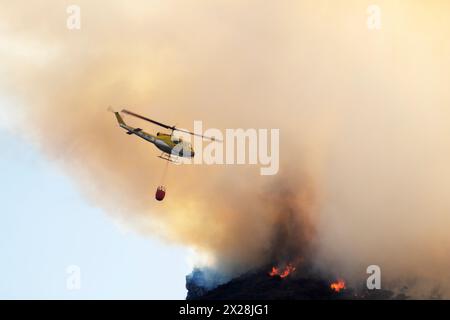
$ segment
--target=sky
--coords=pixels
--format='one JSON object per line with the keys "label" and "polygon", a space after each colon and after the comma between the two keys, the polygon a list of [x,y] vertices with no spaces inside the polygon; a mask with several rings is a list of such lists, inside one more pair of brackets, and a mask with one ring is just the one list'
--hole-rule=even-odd
{"label": "sky", "polygon": [[[125,229],[108,216],[104,211],[90,205],[82,198],[70,179],[65,174],[39,153],[33,145],[3,129],[0,132],[0,147],[2,151],[0,159],[1,176],[0,193],[1,208],[0,225],[0,298],[7,299],[184,299],[186,294],[184,278],[190,271],[186,248],[170,245]],[[70,266],[78,266],[80,273],[80,288],[76,290],[67,289],[67,281],[71,279]],[[149,195],[149,201],[153,201],[153,195]]]}

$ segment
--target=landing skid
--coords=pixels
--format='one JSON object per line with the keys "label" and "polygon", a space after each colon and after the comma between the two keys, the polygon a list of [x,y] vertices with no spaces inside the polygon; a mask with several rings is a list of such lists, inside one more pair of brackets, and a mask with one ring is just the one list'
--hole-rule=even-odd
{"label": "landing skid", "polygon": [[181,163],[178,161],[178,157],[174,156],[171,155],[166,153],[163,153],[159,156],[158,157],[160,158],[167,161],[175,163]]}

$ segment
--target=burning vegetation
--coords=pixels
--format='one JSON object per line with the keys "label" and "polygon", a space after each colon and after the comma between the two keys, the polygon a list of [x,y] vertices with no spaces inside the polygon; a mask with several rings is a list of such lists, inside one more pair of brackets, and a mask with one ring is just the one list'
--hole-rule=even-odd
{"label": "burning vegetation", "polygon": [[296,270],[296,267],[289,263],[284,268],[276,267],[274,265],[269,273],[269,276],[273,277],[277,277],[277,276],[283,279],[284,278],[285,278],[291,274]]}
{"label": "burning vegetation", "polygon": [[342,291],[342,290],[346,289],[346,285],[344,280],[340,279],[335,282],[331,283],[330,287],[333,291],[338,292]]}
{"label": "burning vegetation", "polygon": [[[226,280],[210,270],[195,269],[192,274],[186,277],[187,300],[309,300],[373,299],[405,299],[409,297],[401,294],[397,295],[387,290],[369,290],[365,288],[349,288],[342,278],[332,283],[327,276],[320,273],[314,268],[303,264],[297,266],[293,275],[294,266],[289,264],[284,268],[278,268],[268,266],[252,270],[231,279]],[[288,276],[282,277],[285,270]],[[271,272],[267,272],[268,268]]]}

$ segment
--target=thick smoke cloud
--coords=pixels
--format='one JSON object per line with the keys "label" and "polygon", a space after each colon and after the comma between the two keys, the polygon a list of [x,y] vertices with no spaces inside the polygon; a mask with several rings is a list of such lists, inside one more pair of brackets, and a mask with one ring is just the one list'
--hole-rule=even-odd
{"label": "thick smoke cloud", "polygon": [[[314,242],[314,261],[320,268],[358,283],[365,277],[365,268],[371,264],[381,265],[384,284],[393,287],[409,286],[411,294],[426,296],[437,290],[445,296],[450,296],[449,268],[450,238],[448,234],[450,201],[447,195],[450,185],[450,134],[449,118],[450,42],[444,30],[449,30],[448,4],[440,1],[378,1],[382,14],[382,30],[373,32],[366,28],[366,9],[369,4],[362,1],[190,1],[162,1],[80,1],[82,24],[79,32],[66,29],[66,4],[40,0],[33,3],[2,1],[0,13],[1,94],[7,101],[2,106],[0,124],[28,139],[73,177],[91,203],[103,208],[116,219],[140,231],[207,252],[214,257],[217,265],[236,272],[269,262],[278,249],[280,227],[288,217],[301,227],[290,231],[289,243],[303,255],[303,243]],[[205,127],[230,128],[280,128],[281,173],[274,177],[260,176],[258,166],[170,166],[165,184],[169,187],[166,201],[157,204],[153,199],[154,187],[159,184],[164,166],[151,146],[122,132],[106,109],[110,105],[118,109],[123,106],[163,121],[189,128],[194,120],[203,120]],[[146,126],[131,119],[126,119],[136,125]]]}

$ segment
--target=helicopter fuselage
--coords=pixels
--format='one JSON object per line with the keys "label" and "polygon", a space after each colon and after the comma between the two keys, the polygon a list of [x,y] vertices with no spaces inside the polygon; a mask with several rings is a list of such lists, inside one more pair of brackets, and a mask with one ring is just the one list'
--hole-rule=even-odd
{"label": "helicopter fuselage", "polygon": [[125,123],[119,113],[115,112],[116,117],[119,124],[123,129],[127,130],[126,134],[132,135],[136,135],[145,140],[154,144],[158,149],[167,154],[173,156],[181,157],[190,158],[194,157],[195,153],[190,143],[186,142],[181,139],[176,138],[172,135],[158,132],[155,136],[144,131],[140,128],[135,128],[130,126]]}

